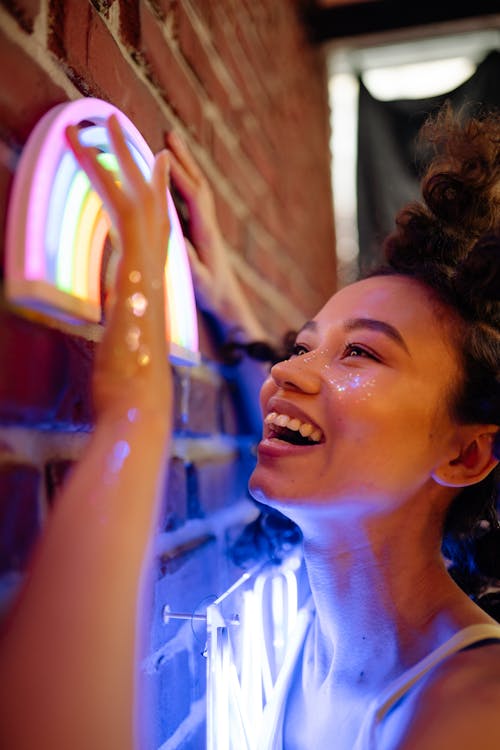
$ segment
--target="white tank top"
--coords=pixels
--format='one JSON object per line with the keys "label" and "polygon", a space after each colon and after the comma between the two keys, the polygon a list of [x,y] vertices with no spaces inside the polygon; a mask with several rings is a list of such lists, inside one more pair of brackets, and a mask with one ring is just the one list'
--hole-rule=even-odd
{"label": "white tank top", "polygon": [[[394,705],[420,680],[432,669],[448,657],[467,647],[480,642],[492,639],[500,640],[500,624],[477,624],[462,629],[395,680],[370,704],[353,750],[376,750],[376,730]],[[265,712],[264,731],[258,746],[258,750],[283,750],[283,724],[288,690],[296,666],[294,662],[281,672],[276,685],[277,689],[271,701],[266,705]],[[299,623],[297,638],[302,644],[313,616],[310,610],[307,614],[303,611],[303,619]],[[297,656],[301,655],[302,650],[296,643],[294,651]]]}

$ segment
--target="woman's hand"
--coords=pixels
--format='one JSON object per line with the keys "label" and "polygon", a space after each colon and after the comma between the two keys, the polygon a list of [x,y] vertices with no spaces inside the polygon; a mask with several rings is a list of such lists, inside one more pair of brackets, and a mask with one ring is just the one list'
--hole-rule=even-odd
{"label": "woman's hand", "polygon": [[130,152],[117,118],[111,115],[107,125],[110,143],[119,165],[119,184],[114,175],[100,164],[98,150],[80,144],[76,127],[67,128],[67,137],[74,154],[99,194],[112,221],[114,240],[121,255],[106,314],[106,327],[96,360],[94,379],[94,397],[98,413],[108,410],[114,411],[128,408],[132,400],[151,401],[151,407],[157,409],[170,400],[171,385],[167,358],[164,274],[170,228],[167,203],[169,156],[165,150],[156,156],[150,180],[145,179]]}
{"label": "woman's hand", "polygon": [[197,299],[201,308],[214,315],[224,327],[240,329],[245,337],[251,340],[266,338],[266,334],[255,315],[233,269],[217,220],[213,192],[206,178],[182,139],[176,132],[170,132],[167,137],[167,144],[171,151],[171,179],[187,203],[190,217],[190,234],[193,245],[187,240],[192,273]]}

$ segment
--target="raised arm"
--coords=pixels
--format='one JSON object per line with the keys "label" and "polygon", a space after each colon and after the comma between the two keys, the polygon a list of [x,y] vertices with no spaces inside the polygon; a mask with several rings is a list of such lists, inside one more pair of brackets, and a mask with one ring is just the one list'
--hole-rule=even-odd
{"label": "raised arm", "polygon": [[120,187],[99,163],[95,151],[80,145],[76,129],[68,130],[68,142],[109,210],[121,256],[104,335],[96,358],[94,388],[97,421],[85,451],[65,486],[40,541],[25,588],[0,641],[0,746],[14,750],[70,748],[76,750],[127,750],[142,746],[138,692],[138,666],[149,608],[147,582],[150,559],[149,550],[163,484],[170,439],[172,388],[165,334],[163,273],[169,233],[166,193],[168,178],[168,155],[163,152],[156,159],[150,182],[144,180],[130,155],[116,119],[112,118],[107,127],[120,168]]}

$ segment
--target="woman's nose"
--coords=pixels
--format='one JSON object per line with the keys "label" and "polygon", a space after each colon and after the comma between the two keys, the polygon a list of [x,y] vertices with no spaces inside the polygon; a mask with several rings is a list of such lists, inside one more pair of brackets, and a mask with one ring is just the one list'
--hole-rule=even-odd
{"label": "woman's nose", "polygon": [[298,391],[309,394],[315,394],[319,392],[321,384],[320,379],[312,363],[310,363],[308,354],[279,362],[271,368],[271,376],[277,386],[287,390],[291,390]]}

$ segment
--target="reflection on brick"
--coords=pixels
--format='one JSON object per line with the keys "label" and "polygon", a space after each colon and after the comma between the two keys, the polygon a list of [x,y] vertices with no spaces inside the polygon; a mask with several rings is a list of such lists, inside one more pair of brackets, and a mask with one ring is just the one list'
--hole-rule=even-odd
{"label": "reflection on brick", "polygon": [[39,492],[41,478],[39,470],[35,467],[28,464],[16,463],[0,463],[0,573],[15,570],[22,570],[25,566],[40,529]]}

